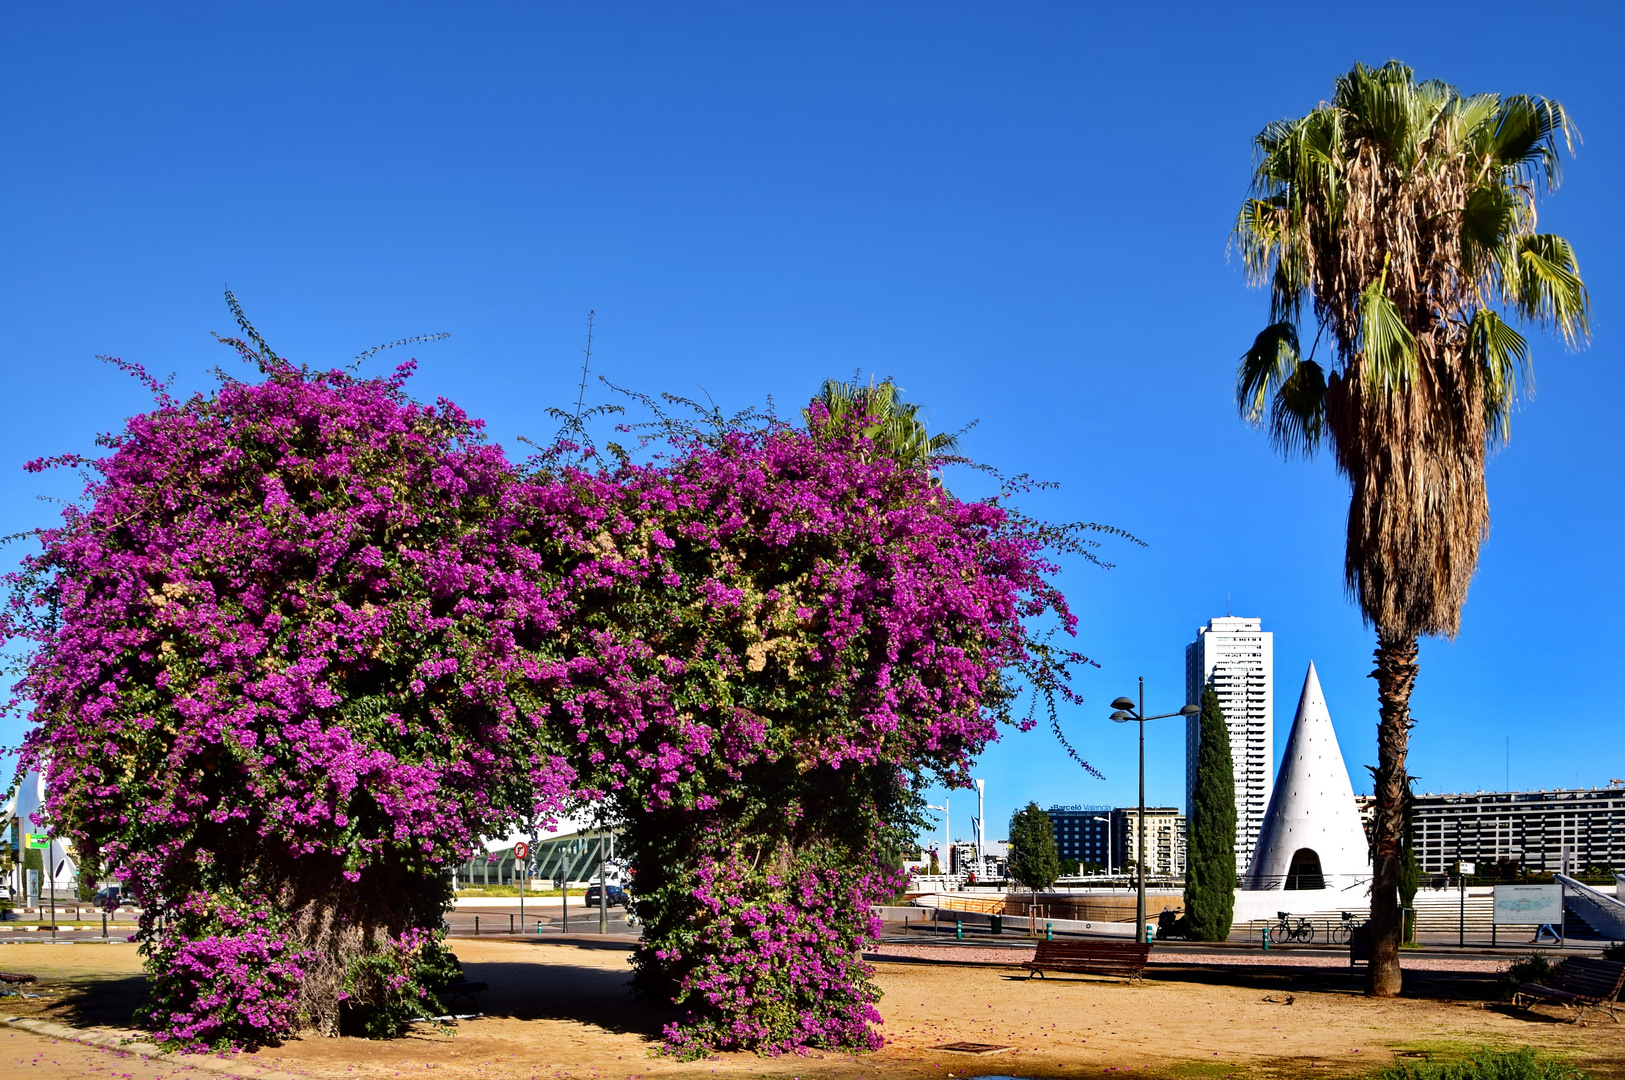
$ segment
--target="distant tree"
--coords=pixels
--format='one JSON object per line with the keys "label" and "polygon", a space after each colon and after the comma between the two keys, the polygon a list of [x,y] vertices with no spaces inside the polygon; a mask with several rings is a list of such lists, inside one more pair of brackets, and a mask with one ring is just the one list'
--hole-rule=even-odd
{"label": "distant tree", "polygon": [[1083,865],[1078,859],[1060,859],[1060,877],[1069,877],[1078,875],[1082,871]]}
{"label": "distant tree", "polygon": [[1009,873],[1016,881],[1035,892],[1049,888],[1061,874],[1061,865],[1054,840],[1052,823],[1048,815],[1033,801],[1025,809],[1012,815],[1010,826],[1010,842]]}
{"label": "distant tree", "polygon": [[[1402,942],[1415,943],[1414,899],[1419,889],[1421,872],[1415,853],[1414,824],[1412,808],[1413,791],[1407,790],[1403,843],[1398,873],[1398,887],[1402,912],[1411,913],[1404,916],[1402,930]],[[1406,779],[1414,783],[1414,777]]]}
{"label": "distant tree", "polygon": [[1192,939],[1219,942],[1228,938],[1232,923],[1237,875],[1235,854],[1236,814],[1233,763],[1226,720],[1216,693],[1210,687],[1203,691],[1199,728],[1199,738],[1191,815],[1185,904]]}
{"label": "distant tree", "polygon": [[930,853],[929,860],[928,875],[937,876],[942,874],[942,870],[940,865],[937,851],[933,848]]}

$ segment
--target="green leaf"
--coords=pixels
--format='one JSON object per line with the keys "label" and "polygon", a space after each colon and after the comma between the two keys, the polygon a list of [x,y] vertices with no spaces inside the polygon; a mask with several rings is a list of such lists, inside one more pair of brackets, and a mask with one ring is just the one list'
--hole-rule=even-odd
{"label": "green leaf", "polygon": [[1414,336],[1405,325],[1397,308],[1384,292],[1386,268],[1383,277],[1367,286],[1361,294],[1358,349],[1363,356],[1364,366],[1380,388],[1386,392],[1412,385],[1418,374],[1417,355]]}
{"label": "green leaf", "polygon": [[1277,389],[1271,411],[1270,428],[1271,442],[1286,456],[1311,456],[1317,449],[1326,429],[1325,401],[1327,384],[1323,369],[1316,362],[1307,360],[1299,363],[1291,375]]}
{"label": "green leaf", "polygon": [[1469,329],[1469,358],[1474,365],[1483,390],[1486,429],[1492,443],[1505,443],[1510,436],[1510,414],[1517,401],[1520,384],[1526,388],[1532,385],[1527,340],[1491,310],[1482,308],[1473,314]]}
{"label": "green leaf", "polygon": [[1292,375],[1299,361],[1299,345],[1296,327],[1290,322],[1277,322],[1267,327],[1257,335],[1253,344],[1241,358],[1238,371],[1236,393],[1238,409],[1243,419],[1255,425],[1261,422],[1269,395]]}
{"label": "green leaf", "polygon": [[1554,188],[1562,178],[1557,137],[1561,133],[1565,145],[1572,153],[1574,140],[1578,133],[1561,104],[1541,97],[1517,95],[1504,99],[1497,121],[1491,147],[1495,162],[1501,167],[1516,170],[1519,175],[1530,179],[1543,178],[1549,188]]}
{"label": "green leaf", "polygon": [[1552,234],[1536,234],[1519,238],[1515,248],[1515,266],[1509,282],[1516,290],[1514,300],[1522,316],[1541,325],[1556,328],[1571,346],[1589,336],[1589,295],[1581,277],[1572,247],[1566,239]]}

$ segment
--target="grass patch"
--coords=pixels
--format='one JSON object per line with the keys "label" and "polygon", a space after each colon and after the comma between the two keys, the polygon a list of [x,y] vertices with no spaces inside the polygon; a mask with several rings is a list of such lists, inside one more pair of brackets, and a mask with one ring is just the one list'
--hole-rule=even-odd
{"label": "grass patch", "polygon": [[1590,1080],[1590,1074],[1555,1058],[1537,1056],[1532,1048],[1523,1047],[1513,1051],[1479,1049],[1463,1059],[1451,1061],[1401,1061],[1390,1064],[1375,1075],[1375,1080]]}
{"label": "grass patch", "polygon": [[1231,1062],[1209,1061],[1186,1061],[1159,1068],[1158,1072],[1159,1078],[1170,1080],[1219,1080],[1239,1074],[1248,1075],[1253,1071],[1251,1066],[1242,1066]]}
{"label": "grass patch", "polygon": [[[459,898],[502,897],[518,897],[519,887],[510,885],[492,885],[475,887],[460,887],[454,895]],[[524,892],[525,897],[559,897],[564,894],[558,889],[532,889],[527,887]],[[584,897],[585,889],[569,889],[569,897]]]}

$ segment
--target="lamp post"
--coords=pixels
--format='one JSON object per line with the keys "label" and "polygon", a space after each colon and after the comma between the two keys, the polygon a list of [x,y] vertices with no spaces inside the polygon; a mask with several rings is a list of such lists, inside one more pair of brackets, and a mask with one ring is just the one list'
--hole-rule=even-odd
{"label": "lamp post", "polygon": [[945,876],[950,872],[951,862],[951,828],[949,812],[949,800],[945,794],[944,804],[940,807],[928,804],[927,809],[938,810],[944,812],[945,822],[943,861],[938,870]]}
{"label": "lamp post", "polygon": [[1145,869],[1146,860],[1144,723],[1149,720],[1180,716],[1189,717],[1201,712],[1196,705],[1187,705],[1177,712],[1148,717],[1144,713],[1144,676],[1139,678],[1139,700],[1137,708],[1135,701],[1126,697],[1120,697],[1111,703],[1114,711],[1109,719],[1117,723],[1135,722],[1139,723],[1139,798],[1138,811],[1136,937],[1137,941],[1144,932],[1146,914]]}
{"label": "lamp post", "polygon": [[1112,838],[1111,819],[1106,817],[1094,816],[1091,820],[1107,824],[1108,858],[1107,862],[1106,873],[1109,879],[1112,875]]}

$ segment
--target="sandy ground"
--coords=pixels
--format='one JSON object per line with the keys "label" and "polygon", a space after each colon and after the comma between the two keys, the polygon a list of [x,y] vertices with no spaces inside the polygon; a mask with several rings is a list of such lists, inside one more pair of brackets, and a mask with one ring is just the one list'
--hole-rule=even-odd
{"label": "sandy ground", "polygon": [[[1338,1077],[1368,1074],[1400,1055],[1454,1057],[1480,1046],[1510,1048],[1526,1044],[1570,1059],[1605,1079],[1625,1080],[1625,1025],[1600,1021],[1583,1028],[1493,1005],[1493,975],[1408,957],[1407,998],[1369,1001],[1343,964],[1262,965],[1253,953],[1228,964],[1205,958],[1159,963],[1138,986],[1082,977],[1027,981],[1020,970],[996,965],[934,962],[925,954],[876,964],[887,1047],[871,1055],[818,1054],[771,1059],[738,1053],[689,1064],[651,1054],[668,1013],[626,995],[627,951],[618,946],[482,939],[455,942],[469,978],[492,986],[480,1002],[487,1016],[462,1023],[450,1037],[430,1031],[392,1042],[306,1038],[238,1059],[237,1063],[322,1078],[479,1077],[548,1080],[644,1080],[764,1077],[817,1080],[884,1074],[908,1078],[1101,1076],[1117,1072],[1168,1078]],[[122,1027],[142,992],[138,959],[131,945],[34,945],[0,948],[0,968],[41,975],[41,997],[0,1000],[0,1015],[27,1015],[76,1026]],[[178,1065],[134,1059],[0,1028],[0,1074],[9,1077],[127,1076],[135,1080],[177,1074]],[[993,1055],[971,1056],[933,1049],[960,1040],[1009,1047]]]}

